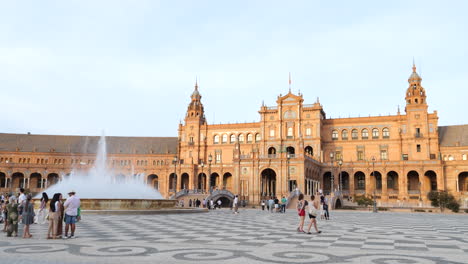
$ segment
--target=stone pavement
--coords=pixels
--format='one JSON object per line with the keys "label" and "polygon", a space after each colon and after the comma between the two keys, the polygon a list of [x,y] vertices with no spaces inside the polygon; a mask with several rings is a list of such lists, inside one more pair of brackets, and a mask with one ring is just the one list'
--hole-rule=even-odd
{"label": "stone pavement", "polygon": [[273,214],[252,209],[242,210],[240,214],[234,216],[228,208],[201,214],[143,215],[85,215],[78,225],[77,238],[66,240],[45,240],[46,226],[32,225],[33,239],[9,238],[0,233],[0,263],[129,263],[133,264],[144,263],[468,263],[468,215],[450,215],[422,213],[381,213],[336,211],[332,212],[332,220],[318,222],[323,233],[310,235],[296,232],[297,216],[292,210],[285,214]]}

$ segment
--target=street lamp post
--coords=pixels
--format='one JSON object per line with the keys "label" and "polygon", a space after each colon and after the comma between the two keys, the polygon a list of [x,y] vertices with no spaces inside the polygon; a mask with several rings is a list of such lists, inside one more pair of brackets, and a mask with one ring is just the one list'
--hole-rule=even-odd
{"label": "street lamp post", "polygon": [[[205,175],[204,174],[204,163],[202,160],[200,167],[201,165],[202,170],[201,177],[201,183],[200,185],[202,193],[204,193],[205,189],[205,183],[204,179],[203,179]],[[206,180],[206,177],[205,178]]]}
{"label": "street lamp post", "polygon": [[377,183],[377,179],[375,173],[375,160],[376,160],[374,156],[372,158],[372,175],[374,176],[375,184],[373,194],[374,201],[373,202],[373,212],[376,213],[378,212],[376,204],[376,195]]}
{"label": "street lamp post", "polygon": [[286,183],[287,192],[288,194],[291,190],[290,181],[290,168],[289,170],[290,164],[290,160],[291,156],[289,152],[288,151],[286,158],[287,156],[287,185]]}
{"label": "street lamp post", "polygon": [[173,189],[174,193],[176,193],[177,187],[176,188],[177,182],[177,178],[176,178],[177,176],[176,171],[176,167],[178,159],[176,155],[173,160],[174,166],[174,170],[173,185]]}
{"label": "street lamp post", "polygon": [[343,163],[344,162],[340,159],[338,163],[339,167],[339,190],[342,194],[343,190],[342,174],[342,172],[341,167]]}
{"label": "street lamp post", "polygon": [[332,152],[330,153],[331,167],[331,187],[330,194],[331,196],[333,192],[334,194],[334,176],[333,171],[334,153]]}
{"label": "street lamp post", "polygon": [[208,157],[209,166],[208,171],[210,182],[210,194],[212,193],[211,178],[211,167],[212,157],[211,153]]}

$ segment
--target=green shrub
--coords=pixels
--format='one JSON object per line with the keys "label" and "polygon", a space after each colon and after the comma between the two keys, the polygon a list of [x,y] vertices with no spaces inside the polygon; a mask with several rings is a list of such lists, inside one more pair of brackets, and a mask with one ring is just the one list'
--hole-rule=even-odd
{"label": "green shrub", "polygon": [[381,211],[388,211],[388,208],[384,207],[378,207],[378,210]]}
{"label": "green shrub", "polygon": [[432,206],[441,208],[440,209],[442,213],[443,212],[445,208],[452,210],[454,212],[458,212],[460,207],[460,204],[455,200],[454,196],[450,194],[445,191],[430,191],[427,196],[430,201]]}
{"label": "green shrub", "polygon": [[468,213],[468,209],[465,209],[464,212],[467,213]]}
{"label": "green shrub", "polygon": [[365,206],[365,207],[373,205],[374,202],[373,201],[370,197],[362,196],[356,196],[354,200],[359,206]]}

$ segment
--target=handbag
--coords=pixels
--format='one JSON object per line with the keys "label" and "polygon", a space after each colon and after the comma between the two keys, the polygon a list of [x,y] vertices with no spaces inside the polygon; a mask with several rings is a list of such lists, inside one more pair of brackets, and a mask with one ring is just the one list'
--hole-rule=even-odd
{"label": "handbag", "polygon": [[313,216],[317,216],[318,212],[318,211],[313,204],[313,202],[309,207],[309,214]]}

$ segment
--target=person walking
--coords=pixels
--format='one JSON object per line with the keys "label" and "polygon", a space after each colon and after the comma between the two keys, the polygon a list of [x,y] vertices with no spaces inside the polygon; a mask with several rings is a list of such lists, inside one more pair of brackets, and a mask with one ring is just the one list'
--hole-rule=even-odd
{"label": "person walking", "polygon": [[34,223],[34,219],[35,215],[34,210],[34,206],[32,202],[31,203],[32,198],[31,194],[28,194],[25,201],[21,204],[20,205],[22,213],[21,217],[22,221],[23,226],[24,224],[23,234],[23,238],[31,238],[32,236],[30,233],[30,225]]}
{"label": "person walking", "polygon": [[329,217],[329,209],[328,200],[326,197],[323,204],[324,215],[326,220],[330,220]]}
{"label": "person walking", "polygon": [[210,202],[210,208],[211,210],[215,209],[214,204],[214,202],[211,198],[209,202]]}
{"label": "person walking", "polygon": [[19,189],[20,193],[18,199],[18,204],[20,205],[25,202],[26,198],[26,194],[25,196],[24,191],[25,191],[24,188],[21,188]]}
{"label": "person walking", "polygon": [[192,207],[192,199],[189,199],[189,207]]}
{"label": "person walking", "polygon": [[281,212],[284,213],[286,212],[286,208],[287,202],[288,201],[286,197],[285,199],[284,195],[281,200]]}
{"label": "person walking", "polygon": [[9,202],[7,206],[8,216],[7,237],[15,236],[16,238],[18,235],[18,217],[19,219],[18,210],[18,204],[16,201],[16,197],[14,196],[9,197]]}
{"label": "person walking", "polygon": [[261,200],[261,206],[263,212],[265,208],[265,200]]}
{"label": "person walking", "polygon": [[305,219],[305,210],[307,206],[307,202],[308,201],[304,200],[304,196],[301,192],[298,197],[297,209],[299,218],[299,224],[297,228],[297,231],[300,232],[304,232],[303,228]]}
{"label": "person walking", "polygon": [[270,212],[271,213],[273,212],[274,208],[274,202],[273,197],[270,197],[269,201],[268,199],[268,204]]}
{"label": "person walking", "polygon": [[4,219],[4,225],[3,232],[7,232],[8,222],[8,211],[7,207],[9,203],[9,197],[7,194],[4,199],[4,203],[2,205],[2,211]]}
{"label": "person walking", "polygon": [[279,206],[280,208],[279,204],[279,200],[276,196],[274,199],[274,202],[275,212],[279,212]]}
{"label": "person walking", "polygon": [[312,225],[313,225],[317,233],[321,233],[322,232],[318,230],[317,225],[316,218],[319,212],[319,210],[320,204],[318,200],[316,200],[314,195],[311,195],[311,201],[308,207],[309,210],[308,211],[310,222],[308,226],[307,234],[313,234],[310,232]]}
{"label": "person walking", "polygon": [[238,195],[235,195],[234,201],[233,202],[234,214],[238,214],[239,202]]}
{"label": "person walking", "polygon": [[41,224],[45,224],[46,222],[46,216],[48,211],[47,209],[47,205],[49,200],[48,196],[46,192],[43,192],[42,195],[40,207],[36,218],[36,223]]}
{"label": "person walking", "polygon": [[48,228],[47,239],[57,239],[58,237],[58,230],[59,214],[58,210],[60,209],[59,206],[60,193],[55,193],[50,203],[49,210],[49,224]]}
{"label": "person walking", "polygon": [[[65,231],[65,237],[68,238],[74,238],[75,236],[76,222],[78,213],[78,209],[80,206],[80,200],[79,198],[75,196],[75,191],[71,191],[68,193],[69,197],[65,202],[64,204],[65,210],[65,224],[66,222]],[[71,233],[69,237],[68,235],[69,227],[70,229],[71,227]]]}
{"label": "person walking", "polygon": [[221,209],[222,207],[222,202],[220,198],[217,202],[218,206],[218,209]]}

